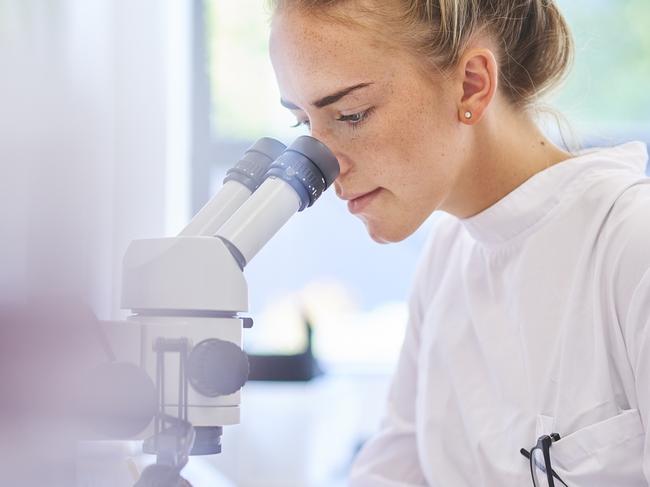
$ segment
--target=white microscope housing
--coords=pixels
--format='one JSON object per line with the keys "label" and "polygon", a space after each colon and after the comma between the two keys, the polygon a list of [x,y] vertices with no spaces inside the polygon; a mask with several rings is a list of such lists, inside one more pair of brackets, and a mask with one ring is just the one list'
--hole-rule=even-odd
{"label": "white microscope housing", "polygon": [[[127,322],[139,330],[139,364],[156,383],[159,417],[177,417],[190,422],[196,432],[192,454],[220,453],[222,426],[239,423],[240,390],[248,378],[248,361],[243,349],[243,328],[252,327],[252,319],[244,315],[248,310],[248,290],[243,268],[294,213],[312,205],[338,175],[339,167],[335,157],[322,143],[304,135],[288,147],[272,139],[260,139],[228,173],[222,188],[177,237],[136,240],[130,244],[123,261],[122,308],[132,311]],[[158,417],[146,433],[158,433],[163,427]]]}

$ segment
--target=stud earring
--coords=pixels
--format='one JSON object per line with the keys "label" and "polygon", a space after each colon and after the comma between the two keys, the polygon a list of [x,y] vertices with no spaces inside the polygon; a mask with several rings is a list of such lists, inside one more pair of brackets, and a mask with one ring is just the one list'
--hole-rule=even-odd
{"label": "stud earring", "polygon": [[472,117],[472,113],[470,111],[466,111],[464,114],[465,119],[470,120]]}

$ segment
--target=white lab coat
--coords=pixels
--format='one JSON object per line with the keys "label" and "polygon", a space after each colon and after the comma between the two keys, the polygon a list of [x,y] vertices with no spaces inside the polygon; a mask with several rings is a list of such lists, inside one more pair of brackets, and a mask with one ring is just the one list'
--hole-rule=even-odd
{"label": "white lab coat", "polygon": [[445,214],[438,219],[421,260],[410,300],[410,318],[380,431],[366,443],[354,462],[350,480],[351,487],[423,486],[458,487],[532,486],[528,462],[518,450],[532,447],[540,435],[558,432],[562,438],[551,447],[552,466],[570,487],[646,487],[650,478],[650,435],[645,435],[650,417],[650,179],[646,179],[647,149],[642,143],[632,143],[581,155],[539,172],[494,205],[464,221]]}

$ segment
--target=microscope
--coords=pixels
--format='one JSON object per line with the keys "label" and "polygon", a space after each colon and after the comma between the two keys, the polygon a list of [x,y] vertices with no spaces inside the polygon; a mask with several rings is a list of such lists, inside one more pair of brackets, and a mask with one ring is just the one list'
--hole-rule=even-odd
{"label": "microscope", "polygon": [[102,329],[115,358],[95,382],[100,390],[88,410],[98,411],[97,404],[108,402],[124,404],[115,410],[106,405],[104,428],[104,435],[144,440],[143,451],[157,456],[156,464],[146,468],[136,486],[180,485],[180,472],[190,456],[221,453],[221,438],[224,426],[236,424],[240,421],[240,390],[247,380],[249,369],[247,355],[242,351],[243,329],[253,327],[253,320],[248,315],[248,291],[243,269],[292,215],[313,205],[339,174],[338,161],[325,145],[310,136],[300,136],[288,147],[273,138],[262,138],[247,150],[239,162],[227,172],[223,186],[176,237],[136,240],[131,243],[124,256],[121,307],[131,312],[125,322],[103,322]]}

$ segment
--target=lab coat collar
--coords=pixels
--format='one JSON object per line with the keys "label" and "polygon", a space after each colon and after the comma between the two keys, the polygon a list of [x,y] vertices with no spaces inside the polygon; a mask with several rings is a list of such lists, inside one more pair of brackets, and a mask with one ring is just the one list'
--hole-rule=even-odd
{"label": "lab coat collar", "polygon": [[488,247],[500,246],[535,229],[545,218],[562,205],[559,204],[580,192],[588,181],[587,173],[600,169],[626,172],[632,175],[643,176],[648,162],[648,153],[646,145],[641,142],[631,142],[614,147],[593,149],[581,152],[576,156],[538,172],[500,200],[474,216],[459,220],[472,238]]}

